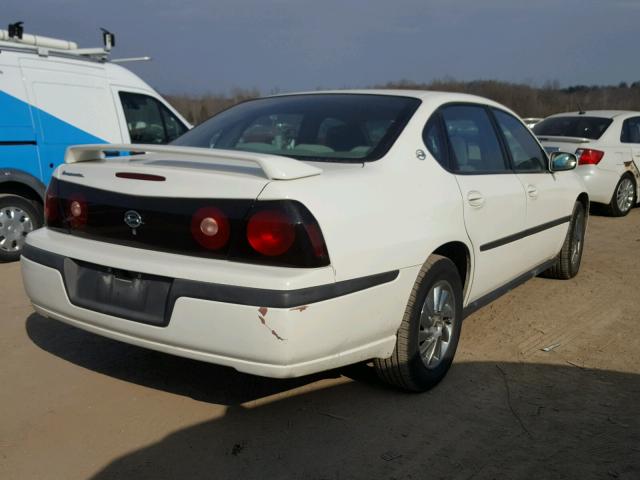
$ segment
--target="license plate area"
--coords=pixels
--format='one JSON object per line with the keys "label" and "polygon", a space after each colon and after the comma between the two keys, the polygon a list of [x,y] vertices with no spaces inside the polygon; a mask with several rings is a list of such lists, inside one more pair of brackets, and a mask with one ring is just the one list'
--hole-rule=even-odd
{"label": "license plate area", "polygon": [[159,326],[164,326],[168,325],[167,306],[170,291],[173,282],[170,278],[111,268],[66,258],[64,262],[64,279],[68,295],[72,304],[98,312],[138,322]]}

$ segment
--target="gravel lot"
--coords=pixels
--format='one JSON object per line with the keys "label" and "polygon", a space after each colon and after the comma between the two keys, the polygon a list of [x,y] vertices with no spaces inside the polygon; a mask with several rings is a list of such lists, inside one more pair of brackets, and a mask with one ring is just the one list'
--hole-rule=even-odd
{"label": "gravel lot", "polygon": [[[581,274],[571,281],[534,279],[466,320],[455,364],[443,384],[423,395],[398,393],[379,384],[365,366],[293,381],[277,381],[239,374],[232,370],[141,349],[96,336],[34,314],[23,291],[18,264],[0,265],[4,294],[0,304],[0,479],[213,479],[236,478],[372,479],[445,478],[467,479],[574,478],[640,478],[640,292],[637,275],[640,270],[640,208],[623,219],[591,216]],[[549,353],[540,349],[557,344]]]}

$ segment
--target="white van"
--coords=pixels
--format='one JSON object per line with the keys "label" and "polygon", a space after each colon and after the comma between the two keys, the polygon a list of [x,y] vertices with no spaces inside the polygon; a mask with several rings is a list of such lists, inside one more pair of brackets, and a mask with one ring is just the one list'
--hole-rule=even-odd
{"label": "white van", "polygon": [[23,34],[21,25],[13,24],[8,31],[0,30],[0,262],[18,259],[26,233],[42,225],[45,189],[53,171],[63,160],[66,148],[70,145],[92,143],[136,143],[159,144],[168,143],[189,129],[189,123],[154,90],[132,72],[107,60],[114,40],[112,33],[104,33],[105,47],[82,49],[72,42],[40,36]]}

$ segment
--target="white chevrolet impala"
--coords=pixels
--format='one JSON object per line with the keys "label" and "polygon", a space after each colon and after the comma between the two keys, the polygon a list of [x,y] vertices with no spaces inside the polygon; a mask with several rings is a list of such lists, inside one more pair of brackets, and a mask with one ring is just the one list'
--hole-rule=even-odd
{"label": "white chevrolet impala", "polygon": [[96,145],[70,148],[46,194],[46,227],[29,234],[21,260],[26,291],[38,313],[114,339],[267,377],[298,376],[370,360],[384,381],[406,390],[427,390],[443,378],[453,361],[464,317],[538,273],[565,279],[577,274],[581,261],[589,199],[583,183],[574,171],[575,155],[554,152],[550,158],[520,119],[505,107],[481,97],[437,92],[371,90],[284,95],[248,101],[220,113],[167,146],[135,145]]}

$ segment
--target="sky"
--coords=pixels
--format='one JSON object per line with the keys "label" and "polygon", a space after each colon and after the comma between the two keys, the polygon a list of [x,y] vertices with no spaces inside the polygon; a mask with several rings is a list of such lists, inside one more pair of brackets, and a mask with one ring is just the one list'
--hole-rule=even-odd
{"label": "sky", "polygon": [[77,41],[83,47],[98,46],[102,41],[98,27],[105,27],[117,35],[112,58],[150,55],[153,61],[125,65],[164,94],[225,94],[236,88],[255,88],[264,93],[331,88],[366,87],[404,79],[421,83],[444,78],[463,80],[491,79],[538,85],[557,80],[562,86],[578,84],[612,84],[640,81],[640,0],[198,0],[0,0],[0,29],[17,20],[25,21],[25,32]]}

